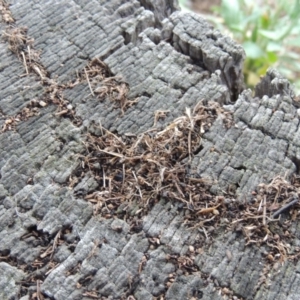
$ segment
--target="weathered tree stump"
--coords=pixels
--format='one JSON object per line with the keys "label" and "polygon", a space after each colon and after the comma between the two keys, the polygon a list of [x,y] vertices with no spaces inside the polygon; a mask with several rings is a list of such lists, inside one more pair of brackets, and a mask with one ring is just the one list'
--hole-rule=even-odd
{"label": "weathered tree stump", "polygon": [[242,70],[245,55],[242,47],[216,30],[198,15],[178,11],[177,1],[167,0],[89,0],[33,1],[1,0],[0,5],[2,38],[0,42],[1,67],[0,134],[0,299],[299,299],[300,292],[299,265],[298,178],[300,163],[299,105],[288,81],[271,68],[256,88],[255,93],[244,89]]}

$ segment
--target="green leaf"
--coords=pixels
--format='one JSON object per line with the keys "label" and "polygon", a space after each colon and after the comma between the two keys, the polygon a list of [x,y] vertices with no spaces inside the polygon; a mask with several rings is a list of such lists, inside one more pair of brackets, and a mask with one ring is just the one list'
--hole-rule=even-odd
{"label": "green leaf", "polygon": [[179,5],[182,11],[185,12],[191,12],[191,10],[187,5],[187,1],[185,0],[179,0]]}
{"label": "green leaf", "polygon": [[298,38],[294,38],[292,39],[286,40],[285,44],[291,46],[300,47],[300,37],[296,37]]}
{"label": "green leaf", "polygon": [[270,64],[275,64],[278,60],[278,59],[277,55],[273,52],[269,52],[267,53],[268,61]]}
{"label": "green leaf", "polygon": [[244,30],[243,24],[231,24],[230,27],[231,30],[234,31],[240,32],[244,32],[245,28]]}
{"label": "green leaf", "polygon": [[283,67],[278,66],[280,67],[277,68],[280,73],[287,78],[291,78],[293,74],[293,73],[290,69]]}
{"label": "green leaf", "polygon": [[240,24],[240,20],[242,19],[242,11],[240,11],[240,5],[238,0],[223,0],[221,6],[221,14],[225,21],[226,25],[230,28],[239,24]]}
{"label": "green leaf", "polygon": [[261,28],[265,29],[269,28],[271,24],[270,24],[272,20],[271,20],[269,15],[266,11],[264,14],[262,14],[260,18]]}
{"label": "green leaf", "polygon": [[285,51],[284,55],[281,56],[284,58],[289,58],[290,60],[294,60],[296,61],[300,59],[300,54],[296,52],[292,51]]}
{"label": "green leaf", "polygon": [[[295,2],[295,6],[294,7],[291,11],[290,18],[293,20],[298,20],[300,16],[300,0],[296,0]],[[287,0],[286,2],[288,2]]]}
{"label": "green leaf", "polygon": [[264,29],[259,30],[259,34],[271,40],[277,41],[281,41],[286,35],[288,35],[292,27],[291,27],[292,25],[291,24],[287,24],[287,25],[280,27],[274,30],[262,30]]}
{"label": "green leaf", "polygon": [[221,14],[221,7],[218,5],[214,5],[210,7],[211,12],[212,12],[219,15]]}
{"label": "green leaf", "polygon": [[250,13],[252,14],[246,15],[245,16],[245,17],[241,19],[241,23],[244,30],[246,30],[252,27],[258,27],[260,20],[262,12],[258,11],[254,11]]}
{"label": "green leaf", "polygon": [[300,80],[296,80],[295,82],[294,80],[294,89],[296,94],[299,95],[300,95]]}
{"label": "green leaf", "polygon": [[231,29],[232,37],[243,45],[247,56],[244,65],[245,81],[253,84],[254,80],[257,75],[265,74],[268,67],[274,65],[288,75],[290,80],[294,80],[299,77],[300,59],[300,51],[296,51],[300,48],[300,0],[279,0],[270,2],[268,1],[260,1],[260,5],[257,5],[257,0],[222,0],[222,4],[219,7],[219,19],[216,19],[216,25],[224,32]]}
{"label": "green leaf", "polygon": [[295,71],[300,72],[300,63],[298,62],[294,62],[293,66],[294,70],[297,70]]}
{"label": "green leaf", "polygon": [[263,51],[258,45],[259,44],[254,43],[250,41],[247,41],[243,43],[243,46],[245,50],[247,57],[253,59],[257,59],[264,56],[265,55]]}
{"label": "green leaf", "polygon": [[282,44],[282,43],[277,42],[273,41],[271,41],[267,44],[266,49],[269,52],[279,52],[284,50],[284,48]]}

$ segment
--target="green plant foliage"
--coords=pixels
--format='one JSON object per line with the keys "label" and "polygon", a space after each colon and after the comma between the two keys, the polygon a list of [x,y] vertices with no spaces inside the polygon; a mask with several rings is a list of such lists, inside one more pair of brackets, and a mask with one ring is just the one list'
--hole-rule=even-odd
{"label": "green plant foliage", "polygon": [[188,8],[187,1],[185,0],[179,0],[179,4],[181,8],[182,11],[190,11],[188,12],[192,11]]}
{"label": "green plant foliage", "polygon": [[220,6],[212,8],[216,16],[207,17],[223,32],[227,32],[236,40],[243,45],[247,56],[244,67],[244,72],[246,83],[250,86],[254,86],[258,81],[260,76],[265,74],[266,70],[271,66],[275,66],[279,71],[294,83],[298,94],[300,90],[300,0],[275,0],[271,1],[249,0],[223,0]]}

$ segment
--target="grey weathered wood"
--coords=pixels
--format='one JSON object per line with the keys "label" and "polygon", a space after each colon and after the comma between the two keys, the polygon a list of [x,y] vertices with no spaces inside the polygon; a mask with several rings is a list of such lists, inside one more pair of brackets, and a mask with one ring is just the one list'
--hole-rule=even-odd
{"label": "grey weathered wood", "polygon": [[[288,82],[272,68],[257,87],[255,98],[249,90],[243,91],[242,65],[245,57],[243,48],[220,33],[199,16],[178,11],[176,1],[69,0],[55,1],[10,0],[10,10],[16,22],[15,26],[28,26],[28,36],[34,38],[34,48],[41,50],[40,61],[55,82],[64,83],[76,78],[76,71],[84,69],[88,60],[98,57],[106,63],[114,75],[121,76],[129,85],[131,99],[139,97],[139,101],[123,114],[108,99],[102,102],[91,96],[87,82],[65,90],[62,95],[75,109],[76,114],[84,121],[81,125],[74,124],[70,119],[57,116],[55,104],[39,109],[39,114],[18,123],[15,130],[2,132],[0,136],[0,251],[1,261],[10,254],[10,264],[0,261],[0,299],[19,299],[20,281],[38,273],[43,280],[40,284],[41,290],[49,299],[90,299],[83,295],[88,291],[97,291],[98,295],[112,299],[125,299],[131,295],[138,299],[150,299],[164,295],[165,299],[299,299],[299,263],[286,262],[269,270],[267,285],[260,284],[266,268],[264,247],[246,247],[244,239],[237,233],[220,229],[214,240],[206,238],[202,231],[186,229],[180,204],[161,199],[142,220],[139,233],[130,232],[130,224],[118,218],[106,219],[93,215],[93,207],[80,196],[98,189],[98,184],[92,174],[86,174],[83,180],[72,190],[67,187],[70,177],[79,165],[78,155],[84,152],[85,132],[94,131],[100,120],[103,126],[121,136],[127,133],[141,133],[152,128],[155,110],[170,110],[168,116],[156,125],[162,128],[184,113],[186,107],[193,108],[201,99],[205,105],[210,101],[217,101],[233,114],[234,122],[229,128],[225,127],[221,114],[202,140],[202,150],[193,158],[190,171],[192,175],[213,178],[216,183],[210,189],[215,194],[232,187],[238,200],[251,199],[251,193],[260,183],[269,181],[279,174],[289,177],[299,170],[297,164],[300,160],[299,143],[299,111]],[[36,74],[20,77],[25,71],[21,60],[9,51],[7,42],[3,38],[0,42],[1,68],[0,126],[10,116],[17,115],[33,98],[42,99],[47,92]],[[23,271],[24,266],[29,267],[52,243],[60,229],[71,229],[64,236],[65,243],[56,248],[53,258],[58,265],[46,276],[50,266],[37,270]],[[189,274],[183,273],[166,255],[187,255],[190,246],[204,250],[194,258],[199,271]],[[300,245],[297,220],[290,228],[295,237],[290,242],[292,247]],[[149,237],[159,237],[160,244],[150,248]],[[35,281],[22,299],[27,299],[36,289]],[[231,294],[222,297],[219,286],[227,287]],[[175,281],[168,289],[165,284],[173,272]],[[147,261],[139,274],[139,266],[146,254]],[[25,234],[37,230],[39,238]],[[5,30],[6,25],[2,19],[0,30]],[[97,247],[97,241],[104,241],[101,247]],[[228,250],[232,257],[228,260]]]}

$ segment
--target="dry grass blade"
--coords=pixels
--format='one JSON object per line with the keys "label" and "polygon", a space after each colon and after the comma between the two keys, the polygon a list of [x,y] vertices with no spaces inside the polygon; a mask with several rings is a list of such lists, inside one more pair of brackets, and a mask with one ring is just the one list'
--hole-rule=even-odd
{"label": "dry grass blade", "polygon": [[263,224],[265,227],[266,223],[266,195],[264,195],[263,200],[264,200],[263,203]]}
{"label": "dry grass blade", "polygon": [[21,54],[23,59],[23,63],[26,70],[26,74],[28,75],[29,73],[26,61],[26,59],[25,55],[23,51],[21,51]]}
{"label": "dry grass blade", "polygon": [[95,95],[91,86],[88,74],[85,68],[84,67],[85,76],[86,74],[86,79],[88,83],[92,96],[96,96]]}

